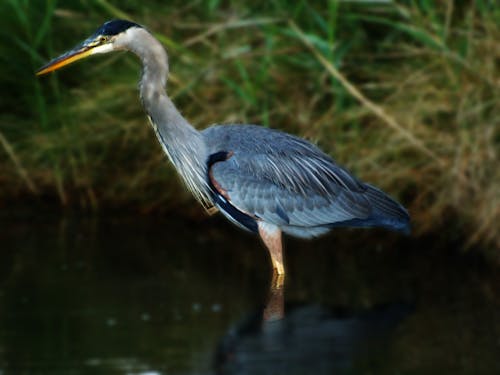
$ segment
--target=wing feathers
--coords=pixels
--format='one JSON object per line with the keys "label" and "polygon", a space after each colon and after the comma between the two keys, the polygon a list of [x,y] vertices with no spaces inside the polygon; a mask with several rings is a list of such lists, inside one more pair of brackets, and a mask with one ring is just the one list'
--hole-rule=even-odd
{"label": "wing feathers", "polygon": [[400,205],[378,189],[360,182],[315,146],[299,138],[265,128],[253,126],[217,126],[204,131],[207,141],[214,153],[222,150],[231,153],[231,157],[213,165],[211,172],[213,177],[227,192],[232,205],[243,211],[256,215],[263,220],[283,227],[284,230],[298,236],[313,236],[325,232],[333,225],[351,222],[357,224],[376,224],[383,221],[389,226],[399,222],[408,222],[408,215]]}

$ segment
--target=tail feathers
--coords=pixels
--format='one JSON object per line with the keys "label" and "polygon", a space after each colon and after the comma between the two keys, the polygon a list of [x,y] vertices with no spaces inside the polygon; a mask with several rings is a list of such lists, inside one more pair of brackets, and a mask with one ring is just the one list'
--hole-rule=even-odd
{"label": "tail feathers", "polygon": [[372,205],[372,213],[368,219],[368,220],[373,222],[377,226],[381,226],[389,229],[401,231],[406,233],[410,233],[410,218],[406,209],[392,198],[377,188],[368,184],[366,184],[367,189],[366,196]]}
{"label": "tail feathers", "polygon": [[392,198],[377,188],[366,183],[367,191],[363,193],[370,203],[372,210],[371,214],[366,218],[358,218],[336,223],[330,225],[330,227],[346,226],[355,227],[381,227],[392,230],[400,231],[409,234],[411,229],[410,226],[410,218],[406,209]]}

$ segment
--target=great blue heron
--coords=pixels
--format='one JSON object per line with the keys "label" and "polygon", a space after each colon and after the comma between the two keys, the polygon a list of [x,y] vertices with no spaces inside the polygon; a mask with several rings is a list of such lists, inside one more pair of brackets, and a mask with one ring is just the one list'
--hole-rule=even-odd
{"label": "great blue heron", "polygon": [[206,207],[215,206],[232,222],[243,228],[260,235],[270,254],[275,277],[283,281],[285,272],[282,257],[282,232],[298,237],[307,238],[321,235],[333,228],[341,226],[360,227],[384,227],[389,229],[407,231],[409,227],[409,215],[401,205],[377,188],[358,180],[314,145],[300,138],[276,130],[254,125],[217,125],[198,131],[182,116],[166,93],[166,82],[169,69],[167,53],[161,44],[142,26],[126,20],[114,20],[105,23],[90,37],[75,48],[48,63],[38,71],[36,75],[43,75],[90,55],[128,49],[142,60],[143,70],[140,85],[140,96],[148,118],[163,149],[185,183],[197,199]]}

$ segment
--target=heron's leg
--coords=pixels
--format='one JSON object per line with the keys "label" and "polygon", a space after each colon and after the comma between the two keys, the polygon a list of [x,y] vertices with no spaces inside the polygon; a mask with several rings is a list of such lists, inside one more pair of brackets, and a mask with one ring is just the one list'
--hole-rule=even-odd
{"label": "heron's leg", "polygon": [[258,222],[258,230],[259,234],[267,248],[271,257],[273,268],[273,284],[275,288],[279,288],[284,285],[285,271],[283,263],[282,246],[282,235],[281,230],[278,226],[260,221]]}

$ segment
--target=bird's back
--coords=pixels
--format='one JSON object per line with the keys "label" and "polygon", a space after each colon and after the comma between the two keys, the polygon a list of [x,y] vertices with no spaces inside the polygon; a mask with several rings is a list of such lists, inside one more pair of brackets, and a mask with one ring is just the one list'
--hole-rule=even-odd
{"label": "bird's back", "polygon": [[209,167],[209,175],[217,189],[232,206],[256,219],[260,219],[278,226],[285,232],[298,237],[308,237],[320,235],[336,226],[359,226],[364,227],[379,226],[397,230],[408,230],[409,217],[405,209],[394,200],[377,188],[359,181],[347,171],[335,163],[333,159],[311,143],[286,133],[255,125],[219,125],[205,129],[202,133],[210,155],[224,155],[224,158],[214,159]]}

